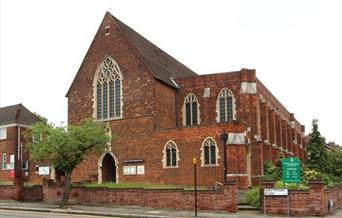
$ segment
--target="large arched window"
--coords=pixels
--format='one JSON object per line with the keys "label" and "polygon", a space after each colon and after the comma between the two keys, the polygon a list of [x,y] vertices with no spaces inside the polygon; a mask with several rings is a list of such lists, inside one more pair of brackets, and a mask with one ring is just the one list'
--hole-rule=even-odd
{"label": "large arched window", "polygon": [[217,118],[217,122],[226,122],[230,121],[235,120],[235,100],[233,96],[233,93],[227,88],[225,88],[221,90],[218,96],[217,105],[217,114],[218,114]]}
{"label": "large arched window", "polygon": [[216,142],[213,138],[209,137],[208,137],[203,141],[201,151],[202,149],[202,153],[201,157],[202,161],[202,166],[217,166],[218,164],[217,160],[218,158],[218,150]]}
{"label": "large arched window", "polygon": [[107,56],[102,62],[97,72],[95,82],[96,90],[95,88],[96,106],[96,118],[101,119],[122,118],[122,74],[116,62],[111,57]]}
{"label": "large arched window", "polygon": [[163,167],[166,168],[173,168],[178,166],[178,161],[179,161],[177,145],[172,141],[170,139],[165,145],[163,153],[164,153],[163,158]]}
{"label": "large arched window", "polygon": [[200,123],[199,116],[199,106],[197,98],[194,94],[188,94],[185,99],[183,107],[183,125],[185,126],[189,126],[196,125]]}

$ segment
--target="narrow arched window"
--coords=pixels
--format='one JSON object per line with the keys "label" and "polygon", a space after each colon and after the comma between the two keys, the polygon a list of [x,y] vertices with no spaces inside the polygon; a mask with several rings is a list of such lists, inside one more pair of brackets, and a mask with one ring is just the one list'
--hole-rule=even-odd
{"label": "narrow arched window", "polygon": [[165,146],[164,149],[163,154],[164,152],[163,161],[163,165],[165,168],[172,167],[177,167],[178,165],[178,159],[179,161],[177,146],[173,141],[168,141]]}
{"label": "narrow arched window", "polygon": [[97,72],[96,77],[95,83],[96,89],[96,102],[95,100],[96,106],[96,119],[101,119],[122,118],[122,74],[117,64],[111,57],[107,56],[102,62]]}
{"label": "narrow arched window", "polygon": [[213,138],[209,137],[205,139],[202,144],[202,166],[211,165],[217,165],[218,154],[218,150],[216,142]]}
{"label": "narrow arched window", "polygon": [[188,94],[185,99],[183,107],[183,125],[186,126],[190,126],[199,124],[199,106],[197,98],[194,94]]}
{"label": "narrow arched window", "polygon": [[221,90],[218,96],[217,105],[217,110],[218,114],[217,121],[220,122],[226,122],[230,121],[235,120],[235,100],[233,96],[233,94],[229,89],[225,88]]}

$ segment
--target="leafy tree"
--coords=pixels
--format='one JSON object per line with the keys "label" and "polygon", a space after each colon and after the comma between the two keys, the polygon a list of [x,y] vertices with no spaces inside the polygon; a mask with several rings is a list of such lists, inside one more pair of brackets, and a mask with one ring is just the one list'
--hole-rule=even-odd
{"label": "leafy tree", "polygon": [[28,139],[32,139],[32,134],[37,132],[43,135],[42,139],[26,145],[31,151],[31,158],[38,161],[47,161],[58,171],[64,172],[65,176],[65,186],[62,200],[60,203],[60,207],[67,207],[71,185],[71,175],[76,166],[86,157],[86,154],[92,151],[103,152],[111,137],[106,133],[104,124],[93,119],[88,119],[80,125],[73,125],[58,127],[53,125],[40,122],[30,126],[32,127],[25,135]]}
{"label": "leafy tree", "polygon": [[46,123],[48,122],[48,119],[45,117],[35,112],[33,112],[34,115],[39,118],[41,122]]}
{"label": "leafy tree", "polygon": [[318,130],[318,121],[319,120],[315,119],[312,122],[312,131],[309,135],[310,140],[309,141],[308,145],[306,147],[308,155],[308,158],[306,162],[306,165],[309,169],[324,173],[328,171],[330,167],[330,164],[327,152],[325,145],[324,138],[323,138]]}

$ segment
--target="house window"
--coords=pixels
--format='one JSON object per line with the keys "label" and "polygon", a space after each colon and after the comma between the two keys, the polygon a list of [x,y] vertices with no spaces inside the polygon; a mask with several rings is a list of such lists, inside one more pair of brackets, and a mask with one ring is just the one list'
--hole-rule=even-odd
{"label": "house window", "polygon": [[42,139],[42,134],[36,131],[34,131],[32,135],[32,141],[33,143],[37,143],[41,141]]}
{"label": "house window", "polygon": [[5,128],[0,128],[0,139],[6,139],[7,137],[7,129]]}
{"label": "house window", "polygon": [[7,157],[6,153],[3,153],[2,156],[2,169],[5,170],[6,169]]}
{"label": "house window", "polygon": [[164,152],[163,163],[164,168],[173,168],[178,166],[178,162],[179,160],[177,146],[173,141],[168,141],[165,146],[164,148]]}
{"label": "house window", "polygon": [[218,150],[216,142],[213,138],[209,137],[205,139],[202,144],[202,166],[216,166],[218,165],[217,161],[218,157]]}
{"label": "house window", "polygon": [[190,94],[186,96],[183,107],[183,125],[186,126],[191,126],[199,124],[199,106],[197,98],[194,94]]}
{"label": "house window", "polygon": [[217,118],[217,122],[226,122],[230,121],[235,120],[235,100],[233,96],[233,94],[229,89],[225,88],[221,90],[218,96],[217,105],[217,110],[218,114]]}
{"label": "house window", "polygon": [[95,92],[96,100],[95,99],[96,106],[96,118],[102,120],[109,119],[122,118],[122,74],[116,62],[112,58],[107,56],[103,61],[100,66],[96,75],[98,79],[95,79]]}
{"label": "house window", "polygon": [[10,162],[9,167],[6,168],[13,169],[14,169],[15,160],[15,156],[16,155],[12,154],[10,156]]}
{"label": "house window", "polygon": [[28,170],[28,160],[23,160],[22,163],[22,169],[24,170]]}

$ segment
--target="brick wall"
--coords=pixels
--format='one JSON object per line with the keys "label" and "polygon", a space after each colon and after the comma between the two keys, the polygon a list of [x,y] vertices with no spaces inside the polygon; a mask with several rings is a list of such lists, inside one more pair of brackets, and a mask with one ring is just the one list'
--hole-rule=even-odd
{"label": "brick wall", "polygon": [[18,200],[18,186],[12,185],[0,185],[0,200]]}
{"label": "brick wall", "polygon": [[[138,189],[116,189],[96,188],[72,187],[70,195],[70,203],[92,205],[109,205],[132,206],[137,206],[155,208],[163,208],[187,210],[194,210],[194,191],[186,191],[182,189],[160,189],[156,190]],[[237,190],[236,183],[231,181],[224,184],[222,190],[210,190],[206,191],[204,190],[198,191],[198,210],[209,210],[233,212],[237,212]],[[44,193],[44,201],[49,203],[58,202],[61,200],[63,192],[63,187],[52,185],[44,185],[43,191]]]}
{"label": "brick wall", "polygon": [[317,181],[310,181],[309,184],[309,190],[305,191],[299,190],[289,190],[289,196],[264,196],[263,193],[264,188],[273,188],[274,182],[262,182],[261,195],[262,206],[261,207],[264,212],[268,214],[287,215],[288,213],[288,203],[290,207],[290,216],[323,216],[327,215],[330,211],[328,209],[328,200],[331,199],[334,203],[334,209],[342,205],[342,186],[337,186],[333,188],[325,190],[323,182]]}
{"label": "brick wall", "polygon": [[23,187],[22,192],[22,201],[42,201],[43,199],[43,186],[41,185],[35,185],[33,186],[27,187]]}
{"label": "brick wall", "polygon": [[0,200],[9,200],[30,201],[41,201],[43,198],[43,190],[42,185],[36,185],[28,187],[25,187],[23,182],[18,182],[16,181],[14,185],[0,185]]}

